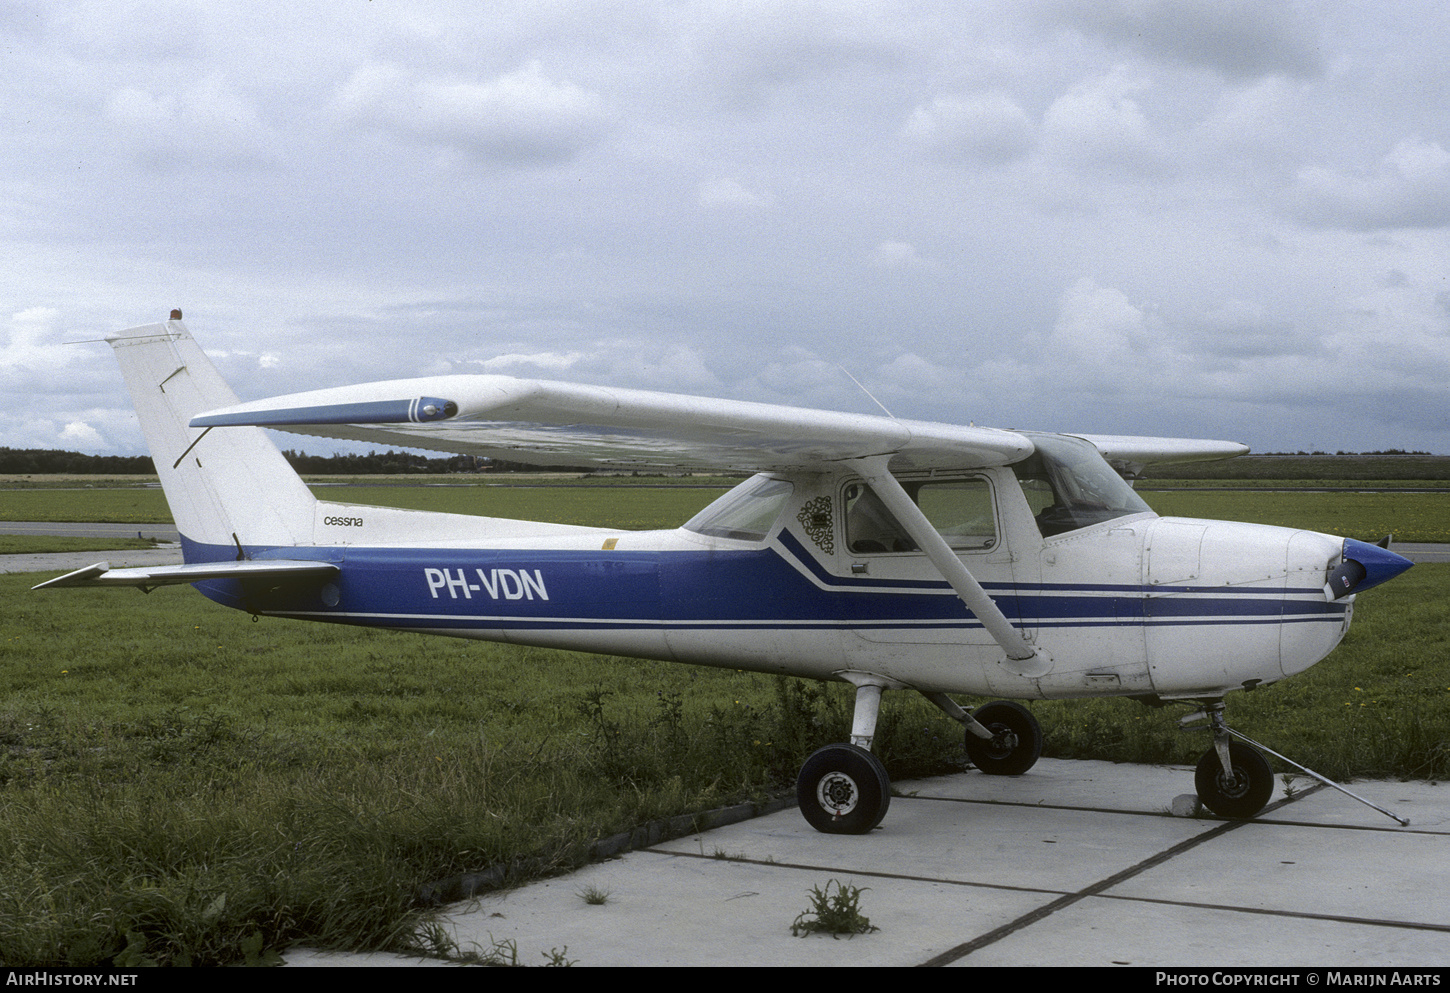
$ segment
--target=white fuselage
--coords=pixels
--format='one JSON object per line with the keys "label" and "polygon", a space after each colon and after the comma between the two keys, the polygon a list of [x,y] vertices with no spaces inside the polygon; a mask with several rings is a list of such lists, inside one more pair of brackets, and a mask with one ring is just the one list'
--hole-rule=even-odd
{"label": "white fuselage", "polygon": [[[1300,530],[1133,514],[1044,537],[1011,467],[923,477],[936,483],[969,485],[990,516],[972,522],[959,556],[1014,626],[1052,661],[1046,675],[1026,677],[1003,664],[1004,652],[921,552],[853,535],[852,500],[861,482],[848,472],[758,477],[739,490],[775,479],[774,516],[758,534],[712,533],[708,509],[690,528],[649,532],[614,531],[318,503],[314,546],[253,551],[253,558],[310,556],[337,562],[340,576],[320,590],[302,583],[262,592],[229,580],[203,586],[213,598],[254,612],[822,678],[862,672],[914,689],[1033,699],[1117,695],[1204,698],[1277,680],[1315,664],[1337,645],[1350,623],[1352,600],[1328,602],[1322,588],[1341,539]],[[234,549],[196,546],[188,559],[234,554]]]}

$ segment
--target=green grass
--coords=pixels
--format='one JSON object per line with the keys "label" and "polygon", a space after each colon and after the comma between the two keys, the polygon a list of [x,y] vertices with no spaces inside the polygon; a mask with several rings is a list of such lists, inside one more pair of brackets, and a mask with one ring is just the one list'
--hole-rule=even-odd
{"label": "green grass", "polygon": [[725,492],[725,488],[671,488],[574,486],[562,487],[400,487],[344,486],[315,488],[318,497],[327,501],[531,520],[578,525],[597,525],[607,516],[608,526],[636,530],[671,528],[679,526]]}
{"label": "green grass", "polygon": [[[318,486],[314,490],[323,500],[554,522],[642,529],[677,527],[722,493],[724,488],[632,486],[624,491],[614,484],[595,481],[595,485],[531,487],[476,485],[452,486]],[[1204,518],[1299,527],[1373,541],[1392,533],[1397,541],[1450,542],[1450,493],[1364,492],[1337,493],[1221,489],[1205,491],[1165,490],[1144,492],[1148,502],[1160,515]],[[94,489],[54,491],[0,489],[0,520],[93,521],[131,523],[169,523],[172,519],[159,489]]]}
{"label": "green grass", "polygon": [[[300,942],[327,948],[426,948],[421,886],[500,865],[514,881],[578,865],[594,840],[649,820],[787,790],[808,753],[849,733],[851,688],[668,664],[249,617],[214,605],[187,589],[30,592],[39,575],[0,576],[0,638],[0,962],[10,965],[245,962]],[[1423,565],[1358,599],[1354,627],[1336,654],[1302,676],[1230,700],[1232,725],[1330,776],[1450,777],[1450,565]],[[1204,750],[1208,736],[1176,729],[1177,710],[1156,713],[1128,700],[1032,704],[1044,726],[1047,755],[1190,764]],[[913,693],[887,696],[875,748],[895,780],[961,767],[961,730]],[[1162,512],[1233,518],[1225,509],[1352,525],[1373,537],[1381,519],[1438,513],[1402,494],[1343,504],[1251,493],[1238,503],[1190,502]],[[668,527],[714,496],[706,490],[594,492],[587,522]],[[577,520],[579,491],[377,488],[380,495],[442,492],[447,500],[499,501],[478,512]],[[160,493],[72,491],[75,504]]]}
{"label": "green grass", "polygon": [[[849,733],[851,689],[728,671],[276,620],[252,622],[185,589],[30,592],[35,576],[0,576],[5,663],[0,673],[0,963],[17,964],[235,963],[301,942],[328,948],[416,948],[424,884],[499,865],[516,881],[579,865],[592,841],[649,820],[787,790],[808,753]],[[1359,599],[1351,635],[1331,658],[1302,676],[1230,700],[1230,723],[1326,775],[1450,778],[1450,566],[1423,565]],[[1177,730],[1178,709],[1158,713],[1128,700],[1033,703],[1046,732],[1046,755],[1189,764],[1207,747],[1207,735]],[[894,693],[883,706],[876,750],[897,780],[961,768],[961,730],[914,694]]]}
{"label": "green grass", "polygon": [[[708,480],[690,485],[648,486],[613,480],[608,484],[558,486],[428,485],[314,485],[314,492],[325,501],[513,518],[571,524],[599,524],[601,519],[601,492],[618,497],[604,512],[610,518],[609,526],[633,529],[677,527],[725,491],[730,481]],[[173,519],[160,489],[116,488],[49,490],[0,488],[0,520],[65,522],[170,523]]]}
{"label": "green grass", "polygon": [[[760,796],[791,782],[801,757],[822,740],[842,738],[849,722],[849,687],[825,688],[731,672],[316,625],[261,622],[213,606],[186,589],[87,592],[77,597],[32,593],[29,576],[0,576],[0,606],[6,618],[0,731],[0,961],[10,964],[215,963],[244,960],[250,946],[273,950],[298,942],[333,948],[407,948],[419,922],[421,886],[457,874],[505,865],[520,878],[578,865],[594,840],[656,818]],[[906,717],[950,734],[919,700],[882,723],[883,745],[902,768],[931,773],[944,767]]]}
{"label": "green grass", "polygon": [[805,936],[813,934],[825,934],[834,937],[841,935],[853,936],[880,930],[860,911],[860,895],[867,890],[832,879],[823,887],[813,886],[811,892],[811,907],[800,913],[790,927],[793,936]]}
{"label": "green grass", "polygon": [[1359,493],[1210,491],[1206,492],[1160,492],[1143,494],[1150,505],[1160,515],[1228,520],[1293,527],[1373,541],[1392,533],[1397,541],[1424,542],[1450,542],[1450,493]]}
{"label": "green grass", "polygon": [[1169,464],[1148,467],[1144,477],[1154,482],[1167,479],[1209,479],[1241,482],[1256,479],[1280,481],[1302,479],[1322,481],[1347,479],[1362,480],[1388,479],[1430,481],[1450,481],[1450,456],[1440,455],[1255,455],[1215,462]]}
{"label": "green grass", "polygon": [[148,539],[124,538],[11,535],[0,534],[0,554],[32,554],[66,552],[148,549],[156,547],[156,543]]}

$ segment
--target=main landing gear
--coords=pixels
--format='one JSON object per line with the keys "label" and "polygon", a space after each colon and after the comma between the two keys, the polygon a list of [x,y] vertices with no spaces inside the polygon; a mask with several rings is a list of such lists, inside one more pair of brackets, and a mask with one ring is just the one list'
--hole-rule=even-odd
{"label": "main landing gear", "polygon": [[796,790],[799,807],[806,820],[820,832],[838,834],[864,834],[875,828],[885,816],[890,804],[890,780],[884,766],[870,751],[879,712],[881,693],[888,688],[901,688],[899,684],[863,674],[845,674],[857,687],[851,742],[827,745],[810,756],[798,775]]}
{"label": "main landing gear", "polygon": [[[840,834],[865,834],[880,824],[890,805],[890,779],[882,763],[870,752],[883,690],[900,686],[875,677],[853,678],[858,688],[850,743],[829,744],[811,755],[799,773],[796,790],[799,806],[806,820],[820,832]],[[966,727],[965,744],[968,757],[982,772],[993,775],[1018,775],[1028,770],[1040,756],[1042,745],[1041,726],[1026,708],[1008,701],[991,702],[969,713],[942,693],[925,694],[931,702]]]}

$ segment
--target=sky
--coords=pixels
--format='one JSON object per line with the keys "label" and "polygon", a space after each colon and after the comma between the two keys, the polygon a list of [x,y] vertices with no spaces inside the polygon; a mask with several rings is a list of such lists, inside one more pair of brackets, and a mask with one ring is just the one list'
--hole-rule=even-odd
{"label": "sky", "polygon": [[[1375,3],[1275,0],[658,0],[451,2],[447,0],[103,0],[0,0],[0,162],[0,446],[132,455],[145,449],[110,350],[95,339],[184,310],[187,325],[244,400],[327,386],[445,373],[502,373],[999,427],[1230,439],[1263,451],[1450,450],[1450,7],[1440,0]],[[285,445],[327,455],[337,443],[286,436]]]}

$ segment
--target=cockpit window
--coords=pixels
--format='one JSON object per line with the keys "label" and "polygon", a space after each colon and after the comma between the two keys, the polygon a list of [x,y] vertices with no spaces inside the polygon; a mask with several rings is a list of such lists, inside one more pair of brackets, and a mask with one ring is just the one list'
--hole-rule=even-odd
{"label": "cockpit window", "polygon": [[[900,480],[902,486],[927,518],[953,549],[961,551],[988,549],[996,544],[997,536],[993,499],[989,483],[983,478],[972,477],[963,479]],[[916,552],[916,544],[868,486],[860,482],[848,484],[844,492],[848,546],[853,553]]]}
{"label": "cockpit window", "polygon": [[1034,515],[1041,534],[1047,537],[1130,515],[1151,513],[1151,509],[1137,494],[1105,461],[1095,446],[1084,440],[1062,436],[1030,433],[1036,450],[1033,455],[1012,466]]}
{"label": "cockpit window", "polygon": [[687,529],[705,535],[742,540],[763,540],[771,529],[793,491],[793,484],[788,481],[761,475],[747,481],[712,503],[683,526]]}

